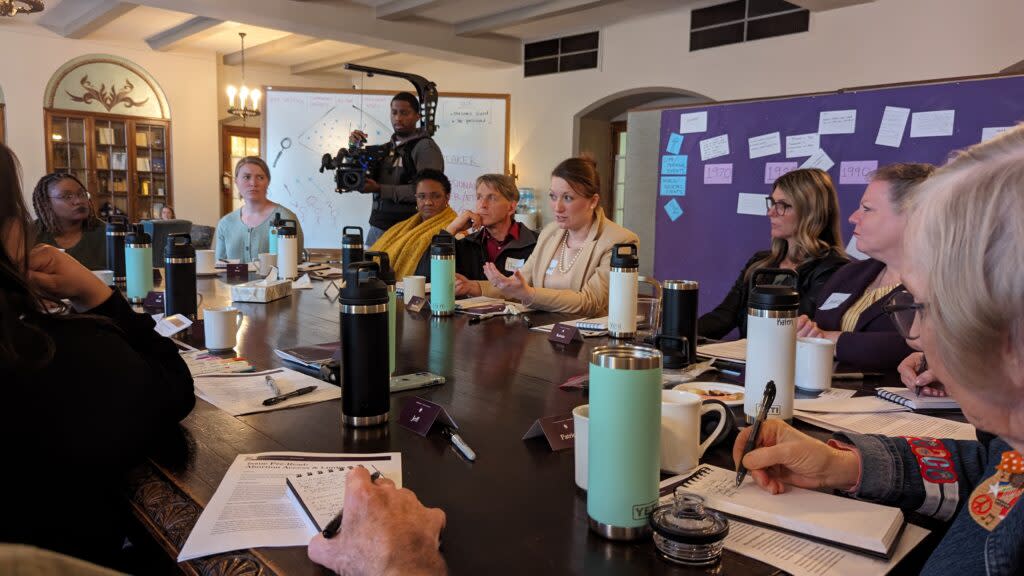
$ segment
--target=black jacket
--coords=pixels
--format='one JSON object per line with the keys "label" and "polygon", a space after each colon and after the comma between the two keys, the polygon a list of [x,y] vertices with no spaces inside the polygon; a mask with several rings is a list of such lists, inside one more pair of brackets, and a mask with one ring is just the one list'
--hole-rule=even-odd
{"label": "black jacket", "polygon": [[411,183],[418,172],[427,169],[435,169],[444,172],[444,159],[440,149],[434,140],[421,130],[419,134],[395,147],[393,139],[385,145],[385,153],[377,168],[371,176],[380,184],[381,190],[373,194],[373,204],[369,222],[373,226],[385,230],[416,213],[415,186]]}
{"label": "black jacket", "polygon": [[[700,317],[698,324],[698,335],[708,338],[719,339],[724,337],[735,328],[739,328],[740,338],[746,337],[747,300],[749,287],[744,274],[752,264],[768,255],[769,251],[761,251],[754,254],[745,265],[733,287],[722,302],[712,311]],[[847,257],[831,250],[823,257],[807,261],[797,268],[800,301],[799,314],[806,315],[812,319],[819,304],[819,296],[823,286],[835,271],[849,262]]]}
{"label": "black jacket", "polygon": [[[456,242],[456,271],[471,280],[487,280],[483,272],[483,265],[489,260],[482,229],[461,239]],[[519,222],[519,237],[508,243],[499,253],[494,265],[504,274],[510,274],[512,270],[506,270],[506,263],[508,258],[518,259],[524,262],[532,253],[536,245],[538,234]]]}

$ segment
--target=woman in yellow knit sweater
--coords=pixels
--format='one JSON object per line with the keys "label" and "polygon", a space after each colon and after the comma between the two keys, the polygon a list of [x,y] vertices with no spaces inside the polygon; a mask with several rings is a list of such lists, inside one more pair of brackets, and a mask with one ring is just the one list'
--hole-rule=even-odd
{"label": "woman in yellow knit sweater", "polygon": [[432,237],[446,228],[458,216],[449,206],[451,187],[449,179],[440,171],[426,168],[414,178],[417,214],[392,226],[373,245],[371,250],[387,252],[398,279],[411,275],[421,275],[429,278],[429,248]]}

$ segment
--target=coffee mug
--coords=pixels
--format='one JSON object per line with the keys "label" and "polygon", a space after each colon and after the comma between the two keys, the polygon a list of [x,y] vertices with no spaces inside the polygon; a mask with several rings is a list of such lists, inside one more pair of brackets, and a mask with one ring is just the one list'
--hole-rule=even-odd
{"label": "coffee mug", "polygon": [[195,260],[197,273],[208,273],[215,272],[215,250],[196,250]]}
{"label": "coffee mug", "polygon": [[114,272],[111,270],[93,270],[92,273],[98,278],[103,281],[105,285],[110,286],[114,286]]}
{"label": "coffee mug", "polygon": [[797,339],[795,369],[795,386],[803,390],[822,391],[830,389],[834,358],[834,343],[827,339],[819,338],[802,337]]}
{"label": "coffee mug", "polygon": [[426,280],[425,276],[405,276],[403,279],[403,295],[404,303],[408,304],[412,298],[417,296],[424,299],[426,296],[425,288]]}
{"label": "coffee mug", "polygon": [[277,266],[277,254],[271,253],[259,253],[259,273],[266,276],[270,271],[272,267]]}
{"label": "coffee mug", "polygon": [[[723,403],[714,401],[702,402],[700,397],[692,393],[676,390],[663,390],[662,394],[661,417],[661,470],[668,473],[681,474],[697,466],[700,458],[711,444],[725,431],[728,420],[728,409]],[[718,412],[720,416],[718,425],[704,442],[700,442],[701,423],[703,415],[710,412]]]}
{"label": "coffee mug", "polygon": [[581,405],[573,409],[574,433],[575,468],[575,481],[577,486],[586,492],[587,488],[588,468],[589,405]]}
{"label": "coffee mug", "polygon": [[232,307],[204,309],[204,328],[206,349],[213,351],[234,349],[236,343],[236,333],[242,322],[243,316],[241,311]]}

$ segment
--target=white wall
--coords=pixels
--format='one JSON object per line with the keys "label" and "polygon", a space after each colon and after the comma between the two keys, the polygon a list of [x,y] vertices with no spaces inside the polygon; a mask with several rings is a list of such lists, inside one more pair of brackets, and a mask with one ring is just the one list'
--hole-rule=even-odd
{"label": "white wall", "polygon": [[46,85],[53,73],[68,60],[86,54],[97,53],[112,54],[134,62],[154,77],[166,95],[171,113],[173,203],[179,216],[198,222],[215,223],[218,216],[218,140],[215,60],[213,55],[185,55],[154,52],[144,45],[134,46],[79,40],[67,40],[38,27],[15,29],[0,26],[0,54],[5,55],[0,71],[0,80],[7,102],[7,142],[17,154],[22,164],[25,193],[31,207],[30,196],[36,181],[46,172],[43,104]]}

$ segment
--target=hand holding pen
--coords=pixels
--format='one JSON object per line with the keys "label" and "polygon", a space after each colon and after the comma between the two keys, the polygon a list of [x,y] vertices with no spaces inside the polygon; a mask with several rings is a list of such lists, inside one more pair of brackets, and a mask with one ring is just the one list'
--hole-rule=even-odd
{"label": "hand holding pen", "polygon": [[898,371],[902,383],[917,394],[917,396],[949,396],[944,387],[936,378],[934,374],[929,368],[924,354],[920,352],[914,352],[901,362],[898,367]]}
{"label": "hand holding pen", "polygon": [[747,473],[747,469],[744,465],[743,460],[747,453],[751,452],[757,444],[759,432],[768,415],[769,410],[774,402],[776,395],[776,387],[774,381],[768,381],[765,387],[759,411],[750,432],[743,450],[737,462],[737,473],[735,482],[735,486],[739,487],[742,483]]}

